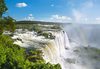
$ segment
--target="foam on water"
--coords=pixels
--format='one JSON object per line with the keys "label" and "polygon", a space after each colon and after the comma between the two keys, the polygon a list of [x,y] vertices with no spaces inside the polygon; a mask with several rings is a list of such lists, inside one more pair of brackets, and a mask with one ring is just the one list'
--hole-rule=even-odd
{"label": "foam on water", "polygon": [[63,31],[59,31],[61,32],[56,32],[54,33],[56,37],[55,40],[53,40],[50,42],[42,49],[44,53],[44,58],[47,62],[51,62],[51,63],[55,64],[59,63],[61,65],[62,69],[95,69],[95,63],[94,61],[98,62],[95,60],[90,58],[94,55],[91,55],[91,52],[89,52],[83,48],[86,46],[77,46],[77,45],[73,43],[71,45],[71,41],[70,43],[67,33]]}
{"label": "foam on water", "polygon": [[[69,36],[68,38],[68,33],[63,31],[59,31],[57,32],[52,32],[54,36],[55,34],[55,39],[49,40],[50,39],[46,39],[42,36],[38,36],[34,35],[34,33],[33,32],[29,32],[22,34],[18,34],[11,38],[15,39],[18,38],[19,38],[23,41],[22,42],[17,40],[15,43],[16,44],[20,45],[22,47],[35,47],[40,48],[43,52],[43,56],[44,54],[43,58],[47,61],[45,62],[51,62],[49,63],[55,64],[59,63],[61,65],[62,69],[100,69],[100,65],[99,67],[100,62],[98,60],[94,59],[93,58],[95,54],[95,53],[90,50],[92,49],[88,49],[86,46],[87,44],[86,40],[85,39],[82,41],[85,41],[82,45],[81,47],[81,44],[77,44],[76,42],[71,42]],[[84,38],[84,36],[82,33],[82,38]],[[83,46],[83,44],[84,44],[86,45]],[[86,48],[83,47],[85,46]]]}

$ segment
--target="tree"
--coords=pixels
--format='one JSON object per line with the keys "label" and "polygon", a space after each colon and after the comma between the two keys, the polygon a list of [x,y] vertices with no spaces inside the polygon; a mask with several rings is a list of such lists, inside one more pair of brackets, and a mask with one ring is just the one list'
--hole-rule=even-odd
{"label": "tree", "polygon": [[3,33],[4,29],[4,20],[2,19],[0,19],[0,35]]}
{"label": "tree", "polygon": [[0,34],[2,34],[4,30],[11,31],[9,32],[14,32],[15,28],[15,23],[14,25],[15,20],[11,17],[10,16],[4,17],[1,16],[8,10],[5,3],[5,0],[0,0]]}
{"label": "tree", "polygon": [[15,24],[14,23],[15,21],[12,17],[8,16],[9,17],[4,17],[5,24],[6,30],[11,31],[9,32],[14,32],[15,28]]}
{"label": "tree", "polygon": [[2,15],[8,10],[4,1],[5,0],[0,0],[0,18],[2,18]]}

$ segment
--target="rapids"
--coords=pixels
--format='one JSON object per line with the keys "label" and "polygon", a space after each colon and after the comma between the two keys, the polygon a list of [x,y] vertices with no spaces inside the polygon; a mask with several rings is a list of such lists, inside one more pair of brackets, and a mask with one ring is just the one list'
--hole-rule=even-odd
{"label": "rapids", "polygon": [[20,41],[18,40],[13,43],[20,45],[22,47],[27,47],[25,48],[33,47],[41,49],[43,52],[43,57],[46,61],[47,62],[51,62],[49,63],[55,64],[59,63],[61,65],[62,69],[100,69],[100,46],[99,31],[97,32],[94,31],[100,28],[98,27],[94,28],[94,26],[84,26],[68,25],[62,28],[64,29],[60,31],[55,31],[55,32],[53,31],[52,33],[55,37],[55,39],[46,39],[42,36],[37,36],[34,31],[28,32],[30,31],[28,31],[24,33],[18,33],[18,32],[11,38],[16,39],[21,39]]}

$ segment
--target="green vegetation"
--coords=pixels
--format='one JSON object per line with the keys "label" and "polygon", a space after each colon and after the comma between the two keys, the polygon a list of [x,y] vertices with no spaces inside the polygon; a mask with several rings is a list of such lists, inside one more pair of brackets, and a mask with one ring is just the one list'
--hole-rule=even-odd
{"label": "green vegetation", "polygon": [[45,38],[49,38],[49,33],[42,33],[42,34]]}
{"label": "green vegetation", "polygon": [[4,13],[8,10],[4,1],[5,0],[0,0],[0,19],[2,17],[3,13]]}
{"label": "green vegetation", "polygon": [[90,48],[92,50],[99,54],[100,54],[100,50],[96,48],[92,48],[94,47]]}
{"label": "green vegetation", "polygon": [[24,48],[22,48],[17,45],[13,44],[13,40],[8,36],[2,35],[0,35],[0,69],[61,69],[61,68],[59,64],[55,65],[51,65],[50,63],[45,63],[44,59],[42,57],[42,52],[41,51],[36,49],[30,50],[26,52],[26,49]]}
{"label": "green vegetation", "polygon": [[20,28],[24,30],[25,29],[27,29],[31,31],[33,30],[38,33],[36,34],[39,36],[43,36],[48,39],[54,39],[56,37],[52,35],[53,34],[48,32],[44,32],[43,33],[42,28],[40,25],[36,24],[30,24],[32,25],[28,24],[18,24],[20,25],[16,24],[16,28],[19,29],[20,29]]}
{"label": "green vegetation", "polygon": [[7,17],[2,17],[3,13],[4,13],[8,10],[4,1],[5,0],[0,0],[0,35],[4,32],[2,31],[8,30],[6,31],[14,32],[15,28],[15,23],[14,25],[15,20],[9,16]]}
{"label": "green vegetation", "polygon": [[16,29],[24,29],[22,30],[27,29],[30,31],[34,30],[35,31],[37,32],[40,28],[38,25],[39,24],[30,24],[32,25],[28,24],[16,24]]}
{"label": "green vegetation", "polygon": [[[53,23],[46,22],[32,21],[18,21],[14,24],[16,24],[16,28],[19,29],[27,29],[31,31],[33,30],[37,32],[41,30],[52,30],[56,29],[57,30],[61,30],[61,29],[60,25],[56,23],[57,24]],[[49,26],[44,26],[47,25]]]}
{"label": "green vegetation", "polygon": [[52,29],[60,29],[62,28],[58,25],[55,25],[50,28]]}
{"label": "green vegetation", "polygon": [[9,16],[8,17],[4,17],[5,30],[12,32],[16,31],[15,30],[15,23],[14,25],[15,21],[15,20]]}
{"label": "green vegetation", "polygon": [[36,33],[37,32],[41,31],[41,27],[37,24],[33,25],[33,29]]}
{"label": "green vegetation", "polygon": [[[60,65],[58,64],[54,65],[49,63],[46,63],[42,57],[42,51],[35,49],[34,49],[27,51],[27,49],[23,48],[22,48],[19,46],[15,44],[13,44],[14,41],[12,40],[10,36],[5,35],[1,34],[4,33],[2,32],[6,30],[9,31],[14,32],[15,28],[15,23],[14,25],[15,20],[9,16],[7,17],[2,17],[3,13],[7,10],[7,8],[4,2],[4,0],[0,0],[0,69],[61,69]],[[36,27],[35,27],[34,31],[35,29],[37,32],[38,28]]]}
{"label": "green vegetation", "polygon": [[45,38],[50,39],[55,39],[55,36],[51,35],[53,34],[48,32],[44,32],[40,35],[43,35]]}
{"label": "green vegetation", "polygon": [[55,36],[51,34],[53,33],[48,32],[44,32],[40,30],[40,31],[37,32],[38,37],[39,36],[43,36],[47,39],[55,39]]}
{"label": "green vegetation", "polygon": [[0,35],[1,33],[2,35],[3,31],[7,31],[14,32],[15,28],[15,23],[14,25],[15,20],[9,16],[8,17],[4,17],[1,19],[0,20]]}

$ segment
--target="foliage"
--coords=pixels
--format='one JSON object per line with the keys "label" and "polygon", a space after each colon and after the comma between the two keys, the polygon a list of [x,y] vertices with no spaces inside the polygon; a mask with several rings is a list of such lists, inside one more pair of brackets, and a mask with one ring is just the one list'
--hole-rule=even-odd
{"label": "foliage", "polygon": [[46,38],[51,39],[55,39],[55,36],[51,35],[53,34],[48,32],[42,32],[44,33],[40,34]]}
{"label": "foliage", "polygon": [[49,63],[46,64],[42,63],[41,64],[37,63],[34,65],[33,65],[31,69],[61,69],[60,65],[59,64],[53,65],[52,65]]}
{"label": "foliage", "polygon": [[13,40],[8,36],[2,35],[0,35],[0,69],[61,69],[61,68],[59,64],[55,65],[49,63],[45,63],[44,59],[42,57],[42,52],[41,51],[36,49],[31,50],[27,51],[29,52],[27,53],[25,48],[22,48],[17,45],[13,44]]}
{"label": "foliage", "polygon": [[[15,44],[13,44],[13,40],[8,36],[4,35],[0,35],[0,69],[61,69],[60,65],[59,64],[55,65],[51,65],[50,63],[45,63],[45,61],[43,60],[41,51],[37,50],[33,50],[32,52],[32,50],[27,53],[29,54],[26,54],[26,49],[22,48]],[[2,17],[3,13],[7,10],[6,4],[5,6],[4,0],[0,0],[0,34],[4,33],[3,32],[3,30],[8,30],[12,32],[14,32],[15,29],[13,17],[12,19],[10,16],[2,18],[4,17]],[[35,25],[34,28],[34,30],[37,31],[39,30],[39,27],[38,29]]]}
{"label": "foliage", "polygon": [[39,25],[37,24],[31,24],[31,25],[28,23],[24,24],[16,23],[16,29],[24,29],[22,30],[27,29],[31,31],[35,30],[33,31],[37,32],[42,30],[41,29]]}
{"label": "foliage", "polygon": [[0,19],[2,17],[3,13],[7,11],[8,10],[4,1],[5,0],[0,0]]}
{"label": "foliage", "polygon": [[41,27],[40,29],[39,25],[35,24],[33,27],[33,29],[36,33],[37,32],[41,31]]}
{"label": "foliage", "polygon": [[49,38],[49,33],[42,33],[42,34],[45,38]]}
{"label": "foliage", "polygon": [[5,18],[0,19],[0,34],[4,33],[2,32],[6,30],[7,31],[14,32],[15,30],[15,20],[9,16],[7,17],[3,17]]}
{"label": "foliage", "polygon": [[4,21],[1,17],[0,22],[0,35],[3,33],[5,25],[4,26]]}
{"label": "foliage", "polygon": [[33,49],[35,50],[31,49],[33,50],[28,51],[27,58],[29,61],[36,62],[41,62],[39,63],[45,62],[43,58],[42,57],[42,51],[41,50]]}
{"label": "foliage", "polygon": [[0,36],[2,34],[4,30],[8,30],[12,32],[14,32],[15,28],[14,21],[14,19],[9,16],[7,17],[2,17],[3,14],[8,10],[4,1],[5,0],[0,0]]}
{"label": "foliage", "polygon": [[0,26],[0,36],[3,32],[3,28],[4,27]]}
{"label": "foliage", "polygon": [[61,27],[57,25],[55,25],[50,28],[52,29],[61,29]]}
{"label": "foliage", "polygon": [[4,17],[5,23],[6,28],[5,26],[6,30],[13,32],[14,32],[15,28],[15,23],[14,25],[15,20],[9,16],[8,17]]}

